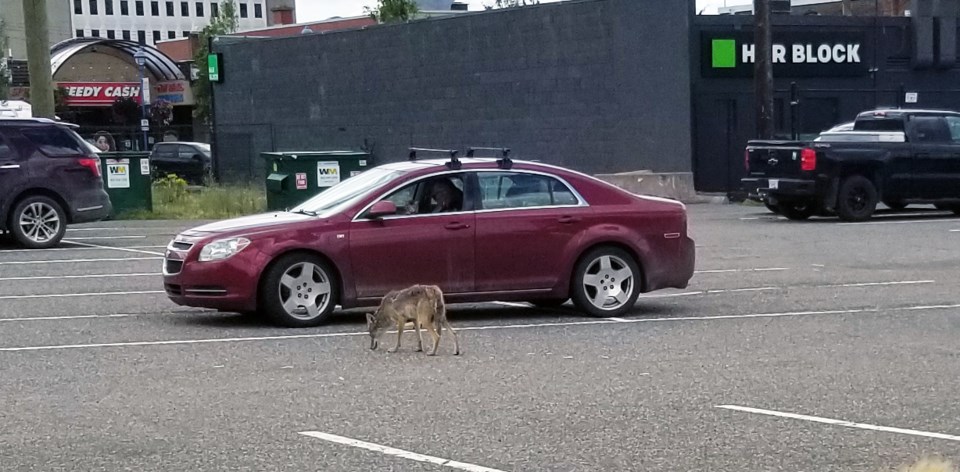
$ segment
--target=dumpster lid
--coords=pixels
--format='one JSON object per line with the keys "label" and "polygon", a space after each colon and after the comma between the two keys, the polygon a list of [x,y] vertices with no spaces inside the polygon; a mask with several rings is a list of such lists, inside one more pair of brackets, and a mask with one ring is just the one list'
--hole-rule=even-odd
{"label": "dumpster lid", "polygon": [[363,151],[339,150],[330,150],[326,151],[293,151],[271,152],[262,152],[260,157],[277,160],[306,158],[313,157],[369,157],[371,153]]}

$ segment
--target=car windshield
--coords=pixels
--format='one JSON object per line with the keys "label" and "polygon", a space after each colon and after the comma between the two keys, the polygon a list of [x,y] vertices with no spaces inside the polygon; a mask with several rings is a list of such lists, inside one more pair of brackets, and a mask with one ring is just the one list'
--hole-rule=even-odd
{"label": "car windshield", "polygon": [[393,180],[405,172],[399,170],[382,168],[373,168],[340,182],[290,210],[292,212],[302,212],[314,214],[319,214],[332,211],[346,205],[351,204],[375,190],[384,184]]}

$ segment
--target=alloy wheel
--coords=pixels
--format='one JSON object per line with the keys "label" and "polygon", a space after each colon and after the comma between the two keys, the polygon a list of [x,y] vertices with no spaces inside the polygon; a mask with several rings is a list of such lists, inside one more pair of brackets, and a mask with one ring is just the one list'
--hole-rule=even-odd
{"label": "alloy wheel", "polygon": [[629,301],[634,291],[635,283],[635,276],[629,265],[618,256],[606,254],[596,258],[588,264],[583,277],[582,287],[585,292],[590,303],[599,310],[612,311],[620,308]]}
{"label": "alloy wheel", "polygon": [[36,243],[46,243],[56,238],[59,233],[62,222],[56,209],[43,202],[33,202],[28,205],[20,215],[19,222],[20,229],[25,237]]}
{"label": "alloy wheel", "polygon": [[332,290],[329,278],[325,271],[315,264],[308,262],[301,262],[292,265],[285,271],[280,280],[278,290],[283,308],[289,316],[303,320],[312,320],[320,316],[331,302],[331,294]]}

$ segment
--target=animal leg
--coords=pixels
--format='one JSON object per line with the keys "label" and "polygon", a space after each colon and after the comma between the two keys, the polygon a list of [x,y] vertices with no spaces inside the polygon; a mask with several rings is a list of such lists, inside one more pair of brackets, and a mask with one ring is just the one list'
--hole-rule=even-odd
{"label": "animal leg", "polygon": [[418,339],[418,346],[416,352],[423,352],[423,343],[421,327],[420,321],[418,317],[414,321],[414,327],[416,331]]}
{"label": "animal leg", "polygon": [[460,353],[459,342],[457,333],[453,329],[448,320],[444,317],[441,322],[446,326],[447,329],[453,336],[455,344],[455,350],[454,355],[459,355]]}
{"label": "animal leg", "polygon": [[441,336],[439,332],[438,334],[436,323],[431,322],[426,324],[428,330],[434,341],[433,348],[432,352],[428,353],[428,355],[435,356],[437,353]]}
{"label": "animal leg", "polygon": [[403,331],[405,324],[403,320],[398,321],[398,326],[397,343],[395,347],[386,351],[392,353],[396,352],[400,348]]}

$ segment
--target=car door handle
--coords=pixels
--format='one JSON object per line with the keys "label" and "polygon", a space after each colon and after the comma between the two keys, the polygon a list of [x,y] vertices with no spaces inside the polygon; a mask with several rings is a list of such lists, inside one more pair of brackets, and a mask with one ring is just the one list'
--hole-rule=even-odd
{"label": "car door handle", "polygon": [[471,225],[462,223],[456,222],[450,222],[445,225],[445,228],[449,230],[457,230],[466,229],[470,227],[470,226]]}
{"label": "car door handle", "polygon": [[571,216],[567,215],[565,215],[558,218],[558,222],[562,224],[571,224],[579,222],[581,219],[578,217]]}

